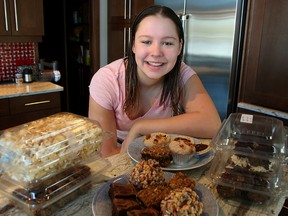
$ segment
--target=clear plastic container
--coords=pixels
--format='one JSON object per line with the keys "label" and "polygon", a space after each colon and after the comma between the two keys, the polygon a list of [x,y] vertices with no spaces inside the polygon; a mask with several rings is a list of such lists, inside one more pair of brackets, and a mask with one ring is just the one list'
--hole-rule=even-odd
{"label": "clear plastic container", "polygon": [[35,216],[38,215],[51,215],[71,201],[91,190],[92,185],[98,178],[99,174],[111,165],[109,161],[104,159],[98,159],[88,164],[80,164],[70,167],[55,175],[46,179],[39,184],[31,185],[28,187],[24,187],[16,181],[11,179],[10,177],[4,174],[0,179],[0,193],[10,199],[15,206],[23,210],[29,215]]}
{"label": "clear plastic container", "polygon": [[283,164],[285,164],[286,140],[285,135],[286,133],[282,121],[275,118],[256,115],[250,115],[238,113],[232,113],[229,117],[222,125],[218,133],[211,143],[216,150],[214,161],[211,165],[209,172],[211,178],[215,185],[218,194],[224,198],[240,200],[243,202],[263,204],[273,200],[283,191],[285,182],[284,180]]}
{"label": "clear plastic container", "polygon": [[86,117],[81,116],[66,112],[56,114],[4,130],[0,132],[0,169],[9,177],[26,185],[34,184],[43,180],[61,171],[66,168],[86,161],[95,156],[100,156],[100,150],[103,139],[109,137],[109,133],[103,132],[100,125],[96,122],[92,121]]}

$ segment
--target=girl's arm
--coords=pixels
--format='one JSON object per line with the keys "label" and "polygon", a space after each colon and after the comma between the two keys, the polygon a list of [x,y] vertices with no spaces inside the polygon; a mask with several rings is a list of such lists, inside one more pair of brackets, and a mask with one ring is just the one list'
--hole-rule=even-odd
{"label": "girl's arm", "polygon": [[90,95],[89,102],[89,110],[88,117],[93,120],[96,120],[101,126],[104,132],[112,132],[113,136],[102,143],[101,152],[102,156],[105,157],[116,154],[120,152],[120,147],[117,147],[116,129],[116,125],[115,116],[113,110],[108,110],[104,108],[95,102],[91,96]]}
{"label": "girl's arm", "polygon": [[136,138],[142,135],[148,134],[154,132],[164,132],[170,134],[180,134],[194,137],[203,138],[212,138],[216,134],[218,130],[221,125],[221,120],[215,106],[199,78],[197,75],[193,75],[187,82],[185,85],[185,93],[183,105],[185,113],[180,115],[167,118],[155,119],[142,119],[136,122],[131,129],[128,134],[128,135],[122,144],[121,152],[126,152],[129,144]]}

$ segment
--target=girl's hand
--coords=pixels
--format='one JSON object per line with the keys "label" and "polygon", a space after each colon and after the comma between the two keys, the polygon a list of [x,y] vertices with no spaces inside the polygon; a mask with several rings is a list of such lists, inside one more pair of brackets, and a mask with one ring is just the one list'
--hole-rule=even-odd
{"label": "girl's hand", "polygon": [[142,135],[139,131],[138,133],[139,129],[137,125],[139,125],[138,120],[132,127],[128,133],[127,137],[125,139],[122,144],[121,151],[120,151],[121,153],[126,152],[127,152],[128,147],[132,142],[132,141],[138,137],[142,136],[143,134]]}

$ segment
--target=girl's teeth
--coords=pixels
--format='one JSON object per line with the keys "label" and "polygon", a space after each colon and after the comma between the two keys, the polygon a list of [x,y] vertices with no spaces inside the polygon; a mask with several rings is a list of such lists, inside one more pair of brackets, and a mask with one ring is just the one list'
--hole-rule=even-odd
{"label": "girl's teeth", "polygon": [[162,64],[163,63],[159,63],[149,62],[150,65],[155,66],[161,66]]}

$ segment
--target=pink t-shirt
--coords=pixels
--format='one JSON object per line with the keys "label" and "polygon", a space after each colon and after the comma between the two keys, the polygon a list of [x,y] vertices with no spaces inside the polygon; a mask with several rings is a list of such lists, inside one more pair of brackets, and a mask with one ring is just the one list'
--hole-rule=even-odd
{"label": "pink t-shirt", "polygon": [[[90,96],[94,99],[96,103],[109,110],[114,110],[115,114],[117,129],[117,135],[118,139],[124,140],[128,132],[134,123],[138,119],[130,120],[122,108],[125,101],[125,68],[123,59],[119,59],[99,69],[94,75],[89,86],[90,90]],[[165,110],[163,106],[159,106],[161,94],[160,94],[148,112],[137,119],[146,118],[161,118],[170,117],[172,114],[172,109],[168,106]],[[183,86],[191,76],[195,74],[195,71],[184,63],[182,61],[181,68],[181,78],[183,81]]]}

